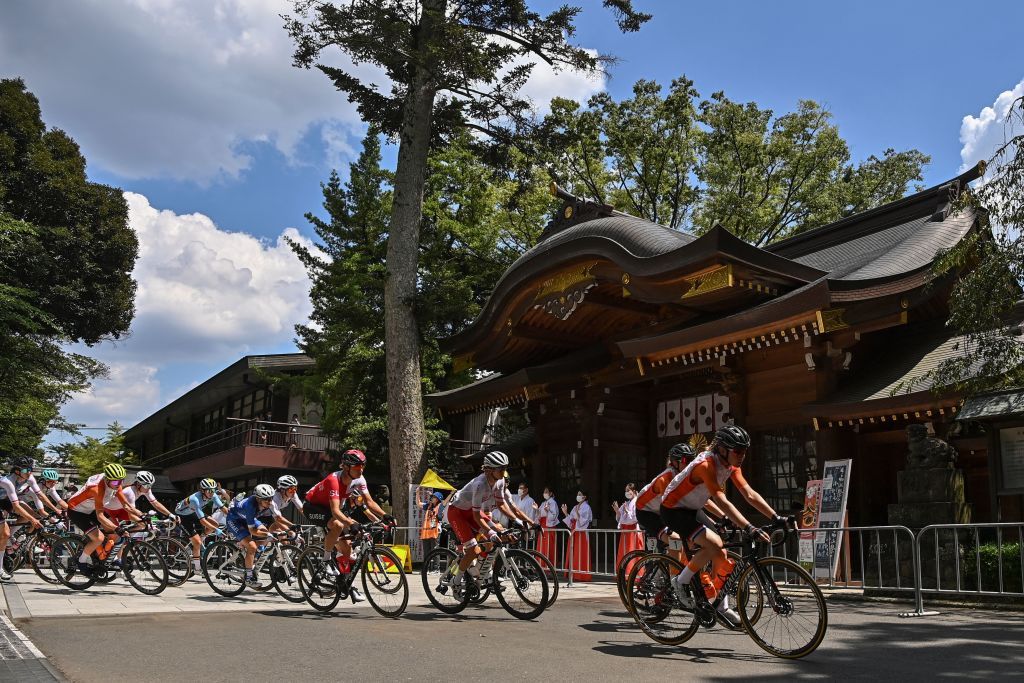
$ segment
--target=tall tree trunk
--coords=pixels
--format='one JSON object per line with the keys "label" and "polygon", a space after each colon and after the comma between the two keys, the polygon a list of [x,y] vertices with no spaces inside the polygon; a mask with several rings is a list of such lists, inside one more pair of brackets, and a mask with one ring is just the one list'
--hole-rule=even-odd
{"label": "tall tree trunk", "polygon": [[436,92],[430,68],[429,47],[433,39],[435,16],[443,20],[446,0],[425,0],[418,34],[418,64],[406,97],[394,185],[393,205],[387,248],[387,278],[385,290],[385,342],[387,381],[389,454],[391,475],[393,513],[404,525],[407,511],[409,486],[424,457],[425,444],[418,327],[414,311],[417,287],[419,237],[427,160],[432,130],[432,110]]}

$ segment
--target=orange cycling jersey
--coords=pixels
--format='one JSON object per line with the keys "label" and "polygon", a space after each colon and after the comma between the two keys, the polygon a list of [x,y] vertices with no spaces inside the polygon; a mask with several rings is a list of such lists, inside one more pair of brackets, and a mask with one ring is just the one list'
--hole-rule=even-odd
{"label": "orange cycling jersey", "polygon": [[653,480],[641,489],[637,497],[635,508],[637,510],[646,510],[652,512],[657,513],[659,509],[662,495],[670,482],[677,473],[672,467],[666,469]]}
{"label": "orange cycling jersey", "polygon": [[713,494],[723,491],[725,483],[731,478],[738,487],[746,487],[747,483],[739,467],[720,464],[718,456],[706,451],[695,459],[671,481],[664,494],[662,505],[671,508],[686,508],[696,510],[701,509]]}
{"label": "orange cycling jersey", "polygon": [[[104,500],[108,495],[108,489],[104,476],[100,474],[92,477],[87,481],[85,486],[67,501],[69,509],[79,512],[86,513],[105,510]],[[120,488],[110,488],[114,496],[125,506],[130,506]]]}

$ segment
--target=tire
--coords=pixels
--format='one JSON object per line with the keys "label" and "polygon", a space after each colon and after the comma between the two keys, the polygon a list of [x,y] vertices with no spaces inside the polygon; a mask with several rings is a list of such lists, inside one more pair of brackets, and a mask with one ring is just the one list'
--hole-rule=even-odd
{"label": "tire", "polygon": [[48,583],[53,584],[61,584],[52,566],[52,552],[53,546],[61,536],[54,534],[44,533],[46,534],[39,534],[32,546],[32,565],[37,576]]}
{"label": "tire", "polygon": [[[745,591],[750,584],[756,584],[763,595],[763,607],[758,611],[756,620],[750,618],[756,608],[755,601],[742,598],[740,615],[746,632],[757,645],[770,654],[780,658],[797,659],[808,655],[820,645],[827,631],[828,619],[827,606],[820,589],[812,577],[799,564],[780,557],[758,558],[744,569],[739,581],[740,592]],[[777,636],[781,642],[774,642]]]}
{"label": "tire", "polygon": [[[739,590],[740,578],[746,568],[746,563],[740,555],[732,551],[728,551],[728,556],[735,564],[733,569],[726,581],[723,590],[727,591],[729,595],[732,609],[741,612],[747,602],[751,601],[751,621],[755,623],[759,617],[760,611],[763,606],[763,595],[756,581],[749,582],[743,591]],[[731,631],[740,632],[746,631],[742,623],[734,625],[716,611],[716,621],[724,628]],[[739,603],[742,598],[744,604]]]}
{"label": "tire", "polygon": [[[395,618],[401,615],[407,607],[409,595],[409,588],[402,561],[390,549],[382,547],[373,547],[367,554],[362,569],[362,584],[366,598],[377,612],[383,616]],[[398,569],[389,572],[388,569]]]}
{"label": "tire", "polygon": [[276,554],[269,561],[271,575],[275,577],[274,586],[278,593],[288,602],[299,603],[306,601],[299,584],[298,563],[301,552],[296,546],[289,544],[282,544],[279,548],[285,557],[284,567],[279,563]]}
{"label": "tire", "polygon": [[217,593],[225,597],[234,597],[242,593],[245,588],[244,577],[245,569],[242,551],[232,542],[224,541],[218,541],[207,546],[203,555],[201,564],[204,577],[212,589]]}
{"label": "tire", "polygon": [[51,565],[58,580],[64,585],[73,590],[85,590],[92,586],[97,580],[97,576],[93,574],[86,575],[79,572],[77,568],[77,561],[87,543],[86,538],[80,535],[70,535],[56,539],[51,550]]}
{"label": "tire", "polygon": [[329,612],[337,605],[341,597],[341,592],[338,588],[336,579],[325,574],[324,568],[323,549],[317,546],[310,546],[298,557],[298,566],[299,586],[305,600],[316,610],[322,612]]}
{"label": "tire", "polygon": [[556,569],[550,559],[546,555],[535,550],[526,550],[538,563],[544,572],[549,585],[549,597],[546,606],[549,608],[553,606],[558,596],[559,590],[559,581]]}
{"label": "tire", "polygon": [[160,550],[149,542],[132,540],[127,542],[122,558],[122,571],[127,581],[140,592],[146,595],[159,595],[168,585],[168,573],[166,563]]}
{"label": "tire", "polygon": [[652,553],[638,560],[630,572],[627,584],[628,608],[636,623],[647,636],[656,642],[668,645],[678,645],[692,638],[698,629],[698,622],[693,612],[683,609],[677,601],[670,579],[684,568],[676,559],[659,553]]}
{"label": "tire", "polygon": [[627,568],[631,568],[630,563],[648,554],[648,551],[644,549],[635,549],[623,555],[622,559],[616,568],[616,581],[619,597],[624,607],[628,610],[630,608],[626,590],[628,578]]}
{"label": "tire", "polygon": [[441,584],[447,574],[451,574],[452,564],[459,562],[459,555],[452,550],[447,548],[437,547],[426,557],[421,570],[422,585],[429,600],[437,609],[446,614],[456,614],[464,610],[469,603],[471,597],[469,592],[450,585]]}
{"label": "tire", "polygon": [[191,546],[186,546],[180,541],[174,538],[164,537],[150,541],[160,552],[167,566],[168,576],[168,585],[172,587],[181,586],[193,575]]}
{"label": "tire", "polygon": [[547,607],[549,595],[549,586],[543,570],[537,560],[525,551],[517,549],[505,549],[503,561],[500,555],[495,558],[495,565],[492,570],[493,578],[492,588],[503,608],[516,618],[526,620],[536,619]]}

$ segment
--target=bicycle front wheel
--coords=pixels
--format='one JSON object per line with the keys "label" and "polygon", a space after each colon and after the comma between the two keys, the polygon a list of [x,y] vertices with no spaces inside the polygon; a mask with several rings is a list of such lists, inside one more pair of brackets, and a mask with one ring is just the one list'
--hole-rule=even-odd
{"label": "bicycle front wheel", "polygon": [[54,570],[52,562],[52,550],[55,543],[60,537],[54,534],[44,533],[37,536],[31,547],[32,566],[35,572],[40,578],[48,583],[55,584],[61,583]]}
{"label": "bicycle front wheel", "polygon": [[[796,659],[806,656],[816,649],[825,636],[828,621],[827,606],[819,587],[810,575],[796,563],[780,557],[757,558],[745,569],[739,580],[739,608],[744,628],[757,645],[770,654],[781,658]],[[756,610],[757,619],[753,618],[758,601],[743,595],[755,585],[763,596],[763,607]]]}
{"label": "bicycle front wheel", "polygon": [[279,594],[289,602],[300,603],[306,600],[299,585],[298,560],[301,552],[296,546],[288,544],[282,544],[279,549],[281,554],[279,559],[277,555],[273,556],[270,561],[270,572],[274,579],[274,585]]}
{"label": "bicycle front wheel", "polygon": [[504,562],[500,554],[496,559],[493,571],[493,589],[502,607],[517,619],[536,619],[547,607],[549,594],[548,582],[540,565],[531,555],[522,550],[510,549],[504,551]]}
{"label": "bicycle front wheel", "polygon": [[79,572],[77,566],[78,560],[87,542],[85,536],[71,535],[56,540],[51,551],[51,565],[59,581],[66,586],[74,590],[84,590],[92,586],[97,581],[97,575]]}
{"label": "bicycle front wheel", "polygon": [[454,585],[453,580],[458,568],[459,558],[458,554],[446,547],[437,547],[425,559],[421,569],[422,584],[429,600],[437,609],[447,614],[456,614],[464,610],[469,603],[471,595],[465,588],[466,583],[472,580],[469,576],[465,577],[462,585]]}
{"label": "bicycle front wheel", "polygon": [[694,613],[681,607],[672,584],[672,578],[684,569],[675,558],[660,554],[649,554],[636,562],[630,572],[626,590],[629,610],[637,624],[646,635],[656,642],[668,645],[678,645],[692,638],[698,628],[698,622]]}
{"label": "bicycle front wheel", "polygon": [[557,573],[553,564],[547,556],[535,550],[527,550],[527,552],[536,560],[543,570],[549,585],[549,589],[550,593],[546,607],[553,606],[558,596],[559,590],[559,582]]}
{"label": "bicycle front wheel", "polygon": [[644,549],[635,549],[624,554],[621,561],[617,566],[616,571],[616,581],[619,597],[624,607],[628,610],[630,607],[626,589],[628,578],[628,570],[632,568],[630,564],[649,553]]}
{"label": "bicycle front wheel", "polygon": [[245,587],[245,571],[243,553],[233,542],[219,541],[209,545],[204,551],[201,563],[203,573],[207,582],[216,593],[225,597],[234,597],[242,593]]}
{"label": "bicycle front wheel", "polygon": [[128,542],[122,557],[122,571],[129,583],[140,592],[147,595],[156,595],[162,592],[168,585],[168,573],[166,564],[160,551],[149,542],[132,540]]}
{"label": "bicycle front wheel", "polygon": [[175,538],[164,537],[155,539],[149,542],[159,550],[165,561],[168,573],[168,585],[174,587],[184,584],[193,573],[192,555],[191,547],[184,544]]}
{"label": "bicycle front wheel", "polygon": [[340,601],[341,595],[337,583],[337,578],[327,573],[326,568],[326,563],[332,561],[323,557],[323,549],[317,546],[310,546],[299,555],[298,562],[298,573],[300,589],[306,601],[316,610],[322,612],[330,612]]}
{"label": "bicycle front wheel", "polygon": [[402,561],[390,549],[382,547],[374,547],[368,551],[362,572],[362,583],[366,597],[375,610],[381,615],[389,617],[399,617],[408,605],[409,590]]}

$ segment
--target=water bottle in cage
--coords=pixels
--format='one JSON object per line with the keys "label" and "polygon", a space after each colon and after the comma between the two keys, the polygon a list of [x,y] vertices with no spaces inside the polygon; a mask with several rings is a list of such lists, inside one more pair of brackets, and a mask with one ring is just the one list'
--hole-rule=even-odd
{"label": "water bottle in cage", "polygon": [[111,534],[107,534],[105,537],[103,542],[97,550],[97,555],[100,560],[106,560],[118,539],[117,535]]}
{"label": "water bottle in cage", "polygon": [[490,577],[490,573],[493,565],[494,557],[493,553],[485,556],[480,567],[480,573],[481,581],[486,582]]}

